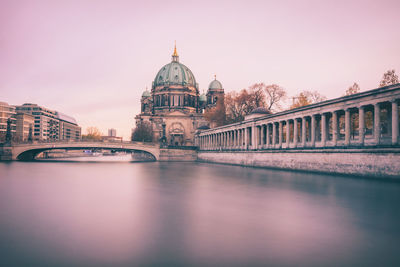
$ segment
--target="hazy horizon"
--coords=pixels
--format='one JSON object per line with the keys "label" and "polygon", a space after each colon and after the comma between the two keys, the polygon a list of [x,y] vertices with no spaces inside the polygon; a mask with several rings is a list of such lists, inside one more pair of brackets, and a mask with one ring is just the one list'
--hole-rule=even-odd
{"label": "hazy horizon", "polygon": [[202,92],[206,90],[215,73],[227,92],[240,90],[258,82],[280,84],[292,96],[303,90],[318,91],[329,99],[341,96],[356,81],[363,91],[377,88],[384,72],[394,68],[399,75],[400,67],[400,21],[397,17],[400,10],[400,1],[278,1],[171,1],[89,1],[10,1],[1,1],[0,18],[0,100],[15,105],[31,102],[73,116],[82,128],[82,133],[88,126],[97,126],[105,135],[110,127],[117,129],[117,135],[128,139],[134,124],[134,118],[140,111],[140,97],[146,87],[151,88],[151,83],[160,68],[170,62],[175,39],[181,62],[191,69]]}

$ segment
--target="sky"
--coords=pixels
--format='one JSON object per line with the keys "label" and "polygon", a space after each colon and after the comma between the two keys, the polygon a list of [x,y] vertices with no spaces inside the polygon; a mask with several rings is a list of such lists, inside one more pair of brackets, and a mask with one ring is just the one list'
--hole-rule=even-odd
{"label": "sky", "polygon": [[400,0],[362,1],[309,1],[305,0],[291,1],[233,1],[187,0],[183,1],[59,0],[0,0],[0,100],[15,105],[26,103],[35,103],[74,117],[84,132],[88,126],[97,126],[104,135],[109,128],[116,128],[118,136],[129,139],[134,123],[134,116],[140,112],[140,97],[146,87],[151,88],[152,81],[161,67],[170,62],[175,39],[181,62],[191,69],[202,91],[206,91],[215,74],[227,92],[240,90],[258,82],[279,84],[287,90],[289,96],[293,96],[304,90],[317,91],[329,99],[342,96],[348,87],[357,82],[363,91],[377,88],[384,72],[390,69],[400,72]]}

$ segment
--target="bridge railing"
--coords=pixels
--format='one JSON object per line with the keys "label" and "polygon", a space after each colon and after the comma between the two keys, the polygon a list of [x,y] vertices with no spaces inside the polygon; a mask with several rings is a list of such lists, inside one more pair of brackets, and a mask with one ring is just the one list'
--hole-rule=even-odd
{"label": "bridge railing", "polygon": [[[128,141],[120,141],[100,140],[35,140],[33,141],[13,141],[7,144],[13,145],[34,144],[65,144],[86,143],[90,143],[109,144],[131,144],[150,145],[154,145],[157,143],[149,142]],[[1,144],[6,144],[4,143],[0,143]]]}

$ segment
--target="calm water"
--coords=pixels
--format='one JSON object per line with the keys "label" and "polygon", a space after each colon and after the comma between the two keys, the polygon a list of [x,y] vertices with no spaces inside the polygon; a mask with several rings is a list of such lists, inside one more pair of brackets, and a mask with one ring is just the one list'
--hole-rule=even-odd
{"label": "calm water", "polygon": [[185,163],[71,162],[14,162],[0,164],[0,266],[352,266],[400,266],[400,183],[270,170],[217,165]]}

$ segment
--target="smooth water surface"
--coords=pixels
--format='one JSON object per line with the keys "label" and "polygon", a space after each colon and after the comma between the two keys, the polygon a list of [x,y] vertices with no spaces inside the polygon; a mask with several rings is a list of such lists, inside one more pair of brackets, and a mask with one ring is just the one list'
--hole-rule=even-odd
{"label": "smooth water surface", "polygon": [[211,164],[187,163],[69,162],[13,162],[0,164],[0,266],[400,266],[400,183],[326,175],[301,173]]}

